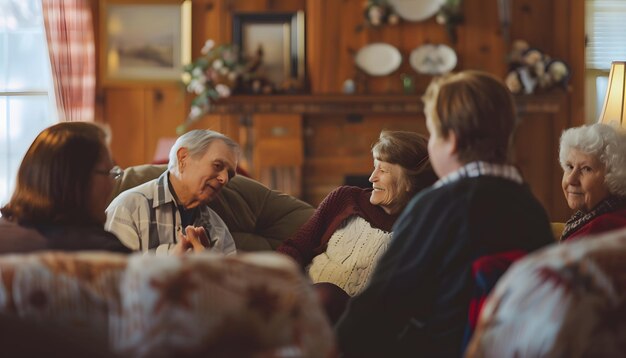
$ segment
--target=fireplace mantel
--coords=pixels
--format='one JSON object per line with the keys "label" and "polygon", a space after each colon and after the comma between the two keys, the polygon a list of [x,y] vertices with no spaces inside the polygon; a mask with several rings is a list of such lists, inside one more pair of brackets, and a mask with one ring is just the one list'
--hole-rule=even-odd
{"label": "fireplace mantel", "polygon": [[[305,115],[328,114],[356,114],[360,115],[391,114],[405,115],[410,114],[420,114],[424,111],[420,95],[403,95],[399,94],[377,95],[364,95],[327,94],[323,95],[235,95],[219,101],[212,106],[211,114],[249,114],[272,113],[296,113]],[[515,101],[520,114],[535,113],[557,113],[560,109],[565,94],[560,94],[516,96]]]}

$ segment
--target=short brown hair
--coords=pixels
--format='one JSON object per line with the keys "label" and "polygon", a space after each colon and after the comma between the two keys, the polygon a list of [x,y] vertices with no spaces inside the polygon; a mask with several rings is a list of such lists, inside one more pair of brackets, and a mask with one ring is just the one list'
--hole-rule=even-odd
{"label": "short brown hair", "polygon": [[423,97],[425,114],[431,118],[439,136],[446,138],[451,131],[455,133],[457,140],[458,157],[461,162],[466,163],[479,160],[496,163],[508,163],[513,134],[516,124],[516,115],[514,101],[511,94],[502,82],[488,73],[477,71],[465,71],[460,73],[437,78],[431,83]]}
{"label": "short brown hair", "polygon": [[63,224],[88,225],[97,223],[96,218],[91,218],[87,208],[89,187],[93,170],[102,156],[108,149],[106,143],[107,134],[104,129],[94,124],[82,122],[66,122],[54,125],[42,131],[36,138],[27,151],[18,170],[16,187],[10,201],[0,211],[9,220],[28,225]]}
{"label": "short brown hair", "polygon": [[372,145],[372,152],[375,159],[393,164],[397,164],[402,168],[403,174],[401,181],[405,181],[406,185],[409,189],[408,195],[405,199],[406,203],[415,194],[421,190],[433,184],[438,179],[431,166],[427,148],[428,142],[427,138],[415,132],[403,131],[395,131],[383,130],[380,134],[378,140]]}

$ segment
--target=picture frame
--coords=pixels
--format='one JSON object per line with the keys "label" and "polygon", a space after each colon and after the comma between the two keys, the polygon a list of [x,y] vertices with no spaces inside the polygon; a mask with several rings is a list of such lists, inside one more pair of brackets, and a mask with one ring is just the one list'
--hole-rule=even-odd
{"label": "picture frame", "polygon": [[191,0],[101,0],[99,11],[99,53],[101,82],[105,85],[126,85],[180,81],[184,65],[191,61]]}
{"label": "picture frame", "polygon": [[[271,85],[273,93],[292,92],[301,92],[305,87],[305,36],[304,11],[271,13],[233,13],[233,43],[239,47],[241,55],[247,58],[258,58],[259,49],[262,51],[262,60],[259,73]],[[247,91],[257,92],[257,89],[253,88]]]}

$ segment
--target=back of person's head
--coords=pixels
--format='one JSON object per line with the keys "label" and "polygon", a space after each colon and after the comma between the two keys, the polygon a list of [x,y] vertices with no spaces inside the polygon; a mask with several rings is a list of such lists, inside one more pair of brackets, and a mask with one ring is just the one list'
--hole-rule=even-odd
{"label": "back of person's head", "polygon": [[191,157],[197,159],[203,156],[207,151],[209,147],[214,141],[219,140],[223,141],[232,151],[238,155],[240,151],[238,144],[228,137],[218,132],[210,130],[193,130],[184,134],[178,138],[170,150],[169,156],[168,171],[176,173],[179,171],[177,152],[182,148],[187,148]]}
{"label": "back of person's head", "polygon": [[605,182],[611,194],[626,197],[626,134],[621,130],[606,124],[596,123],[597,124],[587,125],[567,129],[561,134],[559,153],[559,159],[561,166],[565,169],[570,151],[575,149],[587,155],[597,158],[605,166]]}
{"label": "back of person's head", "polygon": [[100,159],[108,151],[107,142],[107,135],[104,129],[94,124],[82,122],[65,122],[48,127],[38,135],[27,151],[18,170],[15,190],[8,204],[1,209],[2,215],[21,224],[68,224],[87,225],[96,223],[97,219],[89,217],[88,200],[92,173]]}
{"label": "back of person's head", "polygon": [[510,150],[513,134],[516,124],[516,115],[514,101],[509,91],[502,82],[490,74],[479,71],[466,71],[446,76],[433,80],[423,97],[425,112],[432,120],[440,137],[445,138],[452,132],[456,135],[458,160],[463,163],[474,161],[485,161],[495,163],[505,163],[509,160]]}
{"label": "back of person's head", "polygon": [[372,152],[375,159],[393,164],[401,165],[404,175],[403,180],[408,180],[407,187],[411,188],[409,198],[419,191],[433,184],[438,179],[431,166],[427,147],[428,145],[428,139],[418,133],[406,131],[395,131],[383,130],[380,134],[378,140],[372,145]]}

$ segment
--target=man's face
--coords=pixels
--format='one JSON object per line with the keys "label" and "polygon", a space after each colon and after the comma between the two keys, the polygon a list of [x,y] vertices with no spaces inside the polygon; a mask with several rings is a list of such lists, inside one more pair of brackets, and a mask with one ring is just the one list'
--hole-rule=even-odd
{"label": "man's face", "polygon": [[216,140],[210,144],[207,150],[203,156],[198,158],[186,157],[180,171],[180,178],[183,186],[183,190],[192,199],[188,208],[200,205],[205,205],[215,198],[224,185],[235,175],[235,170],[237,166],[237,155],[226,143],[221,140]]}

